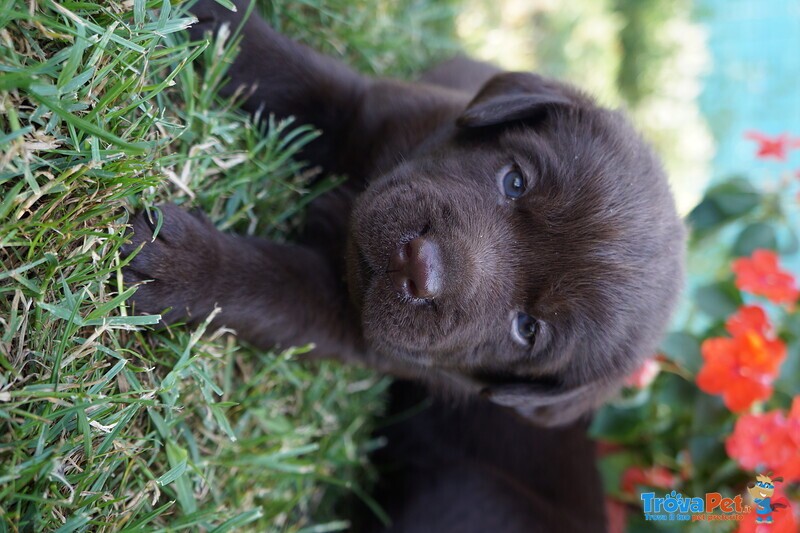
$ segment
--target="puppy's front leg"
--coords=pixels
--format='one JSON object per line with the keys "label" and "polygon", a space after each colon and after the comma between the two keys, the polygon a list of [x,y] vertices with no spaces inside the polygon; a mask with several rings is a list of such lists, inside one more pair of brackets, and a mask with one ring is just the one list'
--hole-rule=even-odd
{"label": "puppy's front leg", "polygon": [[[331,173],[347,175],[358,187],[376,175],[395,165],[440,125],[453,122],[466,105],[470,95],[441,88],[366,77],[333,58],[325,56],[274,31],[263,19],[252,13],[242,25],[240,51],[228,71],[230,81],[223,90],[223,94],[230,94],[241,88],[250,89],[242,107],[251,112],[261,110],[281,118],[292,116],[301,124],[310,124],[320,129],[323,134],[304,149],[301,158]],[[191,8],[200,21],[189,29],[192,39],[200,39],[209,32],[214,33],[225,23],[234,31],[248,14],[249,0],[236,0],[237,12],[233,13],[212,0],[201,0]]]}
{"label": "puppy's front leg", "polygon": [[[367,80],[340,62],[320,54],[279,34],[253,12],[242,25],[240,50],[227,73],[231,81],[220,91],[227,96],[244,87],[246,98],[242,107],[251,113],[260,110],[266,113],[272,113],[279,118],[294,116],[299,124],[311,124],[323,131],[323,137],[312,142],[303,153],[303,158],[332,172],[345,172],[336,166],[346,138],[346,132],[367,87]],[[200,0],[190,9],[199,21],[189,29],[191,38],[199,40],[209,33],[217,33],[221,26],[227,24],[232,32],[238,28],[250,7],[250,0],[235,0],[237,11],[233,12],[221,6],[213,0]]]}
{"label": "puppy's front leg", "polygon": [[221,310],[212,325],[233,328],[239,337],[260,348],[300,345],[315,343],[315,356],[349,358],[359,351],[357,321],[346,316],[347,298],[342,282],[336,278],[330,265],[315,252],[302,246],[282,245],[263,239],[246,238],[220,232],[201,214],[187,212],[170,203],[159,207],[164,222],[154,238],[155,224],[144,211],[133,217],[131,241],[122,251],[128,255],[141,245],[142,249],[123,271],[127,284],[143,282],[133,297],[135,312],[163,313],[163,323],[203,321],[217,305]]}

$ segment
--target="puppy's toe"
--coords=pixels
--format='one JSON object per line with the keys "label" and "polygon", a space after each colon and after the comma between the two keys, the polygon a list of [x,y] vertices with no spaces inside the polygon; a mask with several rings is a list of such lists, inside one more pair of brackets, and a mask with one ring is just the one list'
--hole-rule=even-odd
{"label": "puppy's toe", "polygon": [[128,242],[120,248],[121,255],[126,259],[133,255],[129,262],[122,270],[124,282],[130,285],[155,278],[165,255],[164,244],[154,237],[155,231],[158,226],[157,211],[146,212],[141,210],[131,218],[127,235]]}
{"label": "puppy's toe", "polygon": [[214,0],[200,0],[190,8],[190,12],[198,19],[198,22],[192,25],[188,31],[192,40],[198,40],[203,39],[206,33],[216,34],[222,24],[227,23],[231,25],[231,31],[235,30],[237,25],[241,22],[242,18],[247,11],[249,4],[249,0],[232,2],[237,10],[233,11],[223,6]]}
{"label": "puppy's toe", "polygon": [[[151,231],[151,235],[155,233],[155,241],[161,241],[174,248],[180,248],[192,251],[192,241],[200,237],[208,228],[204,227],[204,220],[174,204],[169,203],[160,205],[152,209],[150,217],[145,216],[145,222]],[[159,225],[160,218],[163,222]]]}
{"label": "puppy's toe", "polygon": [[175,295],[170,289],[168,285],[161,281],[149,279],[145,279],[140,281],[135,292],[128,302],[135,314],[162,314],[161,324],[166,325],[181,319],[186,313],[179,307],[180,298]]}
{"label": "puppy's toe", "polygon": [[184,318],[192,310],[206,310],[216,272],[218,267],[220,248],[224,238],[205,215],[197,211],[188,212],[173,204],[162,204],[146,212],[138,212],[131,219],[127,242],[120,250],[125,257],[133,255],[122,271],[125,285],[140,285],[131,300],[137,313],[161,313],[168,308],[173,310],[164,315],[164,322],[169,323]]}

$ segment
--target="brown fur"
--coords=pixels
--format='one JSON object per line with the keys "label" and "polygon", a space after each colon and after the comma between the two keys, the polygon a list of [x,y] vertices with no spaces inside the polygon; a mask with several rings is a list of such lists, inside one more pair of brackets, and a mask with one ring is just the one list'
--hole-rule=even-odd
{"label": "brown fur", "polygon": [[[388,418],[396,422],[382,427],[376,436],[387,443],[370,458],[381,472],[372,496],[393,520],[387,532],[442,533],[597,533],[607,531],[600,476],[595,465],[595,447],[586,435],[586,424],[580,423],[554,428],[541,428],[525,422],[508,410],[486,401],[473,401],[457,405],[429,397],[423,388],[406,381],[397,381],[391,385]],[[352,531],[383,531],[370,511],[359,509],[350,513],[356,519]]]}

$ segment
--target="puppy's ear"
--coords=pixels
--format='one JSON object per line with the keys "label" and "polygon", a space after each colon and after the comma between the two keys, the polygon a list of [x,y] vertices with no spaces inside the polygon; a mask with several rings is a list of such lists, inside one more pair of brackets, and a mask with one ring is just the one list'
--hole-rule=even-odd
{"label": "puppy's ear", "polygon": [[568,389],[560,385],[533,383],[508,383],[488,386],[481,391],[482,396],[497,404],[512,408],[520,415],[538,425],[549,427],[565,425],[591,413],[617,389],[616,385],[608,383],[592,383]]}
{"label": "puppy's ear", "polygon": [[565,86],[530,73],[509,72],[496,75],[488,81],[468,105],[457,121],[458,126],[464,128],[478,128],[538,117],[551,106],[574,106],[577,102],[575,93]]}

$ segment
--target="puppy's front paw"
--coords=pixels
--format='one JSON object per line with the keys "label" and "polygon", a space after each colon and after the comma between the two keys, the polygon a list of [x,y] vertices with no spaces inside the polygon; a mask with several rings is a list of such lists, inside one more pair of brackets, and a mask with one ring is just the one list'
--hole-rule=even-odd
{"label": "puppy's front paw", "polygon": [[[148,213],[141,211],[134,215],[131,221],[130,242],[122,247],[121,252],[126,257],[140,249],[123,271],[124,280],[127,285],[141,283],[132,299],[135,312],[148,314],[165,312],[162,318],[164,324],[186,319],[201,319],[213,309],[216,280],[219,268],[221,247],[224,237],[202,213],[185,211],[173,204],[164,204]],[[159,216],[162,220],[159,228]]]}

